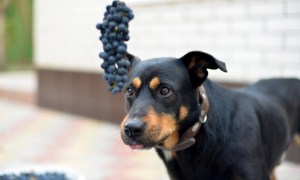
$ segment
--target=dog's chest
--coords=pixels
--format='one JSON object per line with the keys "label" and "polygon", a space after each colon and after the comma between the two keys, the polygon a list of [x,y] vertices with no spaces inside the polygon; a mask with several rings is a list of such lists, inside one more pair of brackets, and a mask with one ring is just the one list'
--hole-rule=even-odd
{"label": "dog's chest", "polygon": [[164,160],[165,158],[166,162],[169,162],[175,159],[173,159],[174,156],[174,152],[166,150],[161,151],[163,152]]}
{"label": "dog's chest", "polygon": [[189,153],[187,156],[187,154],[183,154],[180,152],[175,152],[164,150],[163,149],[161,154],[170,175],[173,179],[198,179],[199,177],[210,178],[218,178],[221,172],[219,172],[214,163],[210,164],[206,161],[207,159],[202,156],[196,157]]}

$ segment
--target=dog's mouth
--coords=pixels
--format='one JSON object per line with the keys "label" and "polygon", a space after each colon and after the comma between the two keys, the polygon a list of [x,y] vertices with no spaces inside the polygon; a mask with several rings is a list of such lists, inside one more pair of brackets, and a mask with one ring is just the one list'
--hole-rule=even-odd
{"label": "dog's mouth", "polygon": [[139,150],[144,149],[145,149],[145,146],[141,144],[135,144],[133,145],[129,145],[131,149],[141,149]]}
{"label": "dog's mouth", "polygon": [[127,144],[131,149],[136,150],[147,150],[152,148],[158,145],[162,146],[164,141],[171,135],[168,135],[170,134],[166,135],[160,140],[156,142],[148,141],[132,141],[128,143],[125,142],[125,144]]}
{"label": "dog's mouth", "polygon": [[154,147],[155,145],[154,146],[152,145],[136,144],[132,144],[134,145],[129,145],[129,147],[133,150],[148,150]]}
{"label": "dog's mouth", "polygon": [[152,148],[156,146],[156,144],[150,144],[146,143],[148,144],[138,143],[134,143],[127,145],[133,150],[147,150]]}

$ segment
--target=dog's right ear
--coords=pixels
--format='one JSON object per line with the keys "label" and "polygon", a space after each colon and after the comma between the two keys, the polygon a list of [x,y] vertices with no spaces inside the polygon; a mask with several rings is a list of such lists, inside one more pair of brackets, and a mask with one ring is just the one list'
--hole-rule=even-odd
{"label": "dog's right ear", "polygon": [[138,57],[133,55],[129,53],[127,53],[125,57],[128,61],[129,59],[130,64],[130,68],[129,66],[128,69],[129,72],[132,68],[134,66],[139,62],[141,61],[139,57],[138,59]]}
{"label": "dog's right ear", "polygon": [[187,69],[189,74],[192,87],[192,88],[196,88],[201,85],[208,75],[208,73],[207,69],[219,69],[223,71],[223,72],[227,72],[226,66],[225,63],[219,60],[215,59],[212,55],[199,51],[193,51],[186,54],[182,57],[179,59],[183,62]]}

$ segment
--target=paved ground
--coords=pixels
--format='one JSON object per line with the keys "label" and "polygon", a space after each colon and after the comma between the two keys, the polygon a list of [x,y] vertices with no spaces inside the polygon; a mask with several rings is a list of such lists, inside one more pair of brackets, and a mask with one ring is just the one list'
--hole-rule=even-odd
{"label": "paved ground", "polygon": [[[9,97],[0,97],[0,171],[9,168],[35,166],[49,166],[59,168],[67,168],[83,174],[87,180],[148,180],[153,180],[168,179],[165,169],[161,161],[153,150],[147,151],[133,151],[123,144],[119,136],[119,126],[102,121],[37,107],[35,105],[12,100]],[[284,162],[277,170],[278,180],[300,180],[300,166],[289,162]],[[15,81],[11,76],[9,81],[4,80],[0,73],[0,88],[5,86],[8,81],[9,87],[13,87],[21,90],[23,85],[26,90],[34,89],[28,83],[36,83],[28,78],[26,83],[20,80],[21,76],[15,76],[19,81]]]}
{"label": "paved ground", "polygon": [[6,99],[0,98],[0,137],[1,141],[0,148],[0,170],[6,168],[27,166],[42,165],[58,166],[82,172],[85,176],[87,180],[93,180],[124,179],[166,179],[166,174],[161,161],[159,160],[154,151],[131,151],[128,147],[124,146],[119,137],[119,130],[118,126],[83,117],[76,116],[55,111],[40,108],[30,105],[17,103]]}
{"label": "paved ground", "polygon": [[0,90],[4,90],[16,92],[27,93],[25,94],[31,93],[35,93],[37,89],[37,78],[35,73],[31,71],[27,71],[23,72],[12,72],[0,73]]}

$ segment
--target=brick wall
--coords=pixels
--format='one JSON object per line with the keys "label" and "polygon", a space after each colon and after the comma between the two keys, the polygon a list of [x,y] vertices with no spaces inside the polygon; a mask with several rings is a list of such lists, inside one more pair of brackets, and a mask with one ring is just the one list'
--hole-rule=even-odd
{"label": "brick wall", "polygon": [[[179,57],[191,50],[199,50],[207,52],[226,62],[229,72],[225,74],[218,71],[211,72],[209,77],[224,81],[239,82],[251,82],[263,77],[286,76],[293,76],[300,77],[300,0],[294,0],[163,0],[125,0],[131,7],[135,14],[135,18],[130,25],[130,35],[129,50],[143,59],[161,56],[168,56]],[[98,39],[99,33],[95,28],[95,24],[101,21],[106,4],[110,4],[112,0],[91,0],[87,1],[75,0],[53,0],[49,1],[35,1],[35,60],[38,68],[49,68],[76,71],[101,72],[99,67],[101,62],[98,55],[102,48]]]}
{"label": "brick wall", "polygon": [[195,0],[188,1],[178,0],[169,1],[157,2],[151,3],[151,1],[146,2],[128,1],[135,13],[135,18],[130,27],[132,39],[129,44],[129,50],[143,58],[147,58],[161,56],[170,56],[179,57],[191,50],[199,50],[207,52],[213,55],[219,59],[225,61],[228,67],[229,73],[225,74],[221,72],[211,72],[210,77],[220,80],[238,82],[251,82],[261,78],[280,76],[288,77],[293,76],[300,77],[300,0],[253,0],[249,1],[245,0],[203,0],[199,1]]}
{"label": "brick wall", "polygon": [[96,29],[96,23],[102,19],[103,10],[106,4],[111,2],[108,0],[105,1],[101,0],[89,0],[85,1],[79,0],[34,0],[34,58],[37,68],[82,72],[99,72],[100,60],[98,57],[99,52],[102,47],[98,39],[99,33]]}

